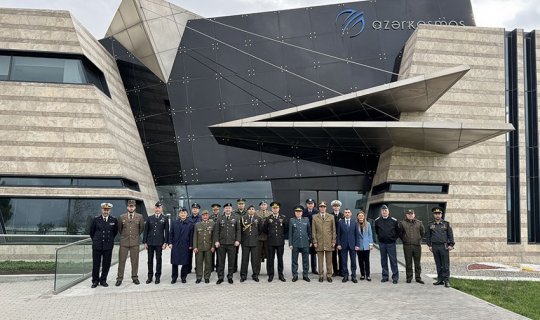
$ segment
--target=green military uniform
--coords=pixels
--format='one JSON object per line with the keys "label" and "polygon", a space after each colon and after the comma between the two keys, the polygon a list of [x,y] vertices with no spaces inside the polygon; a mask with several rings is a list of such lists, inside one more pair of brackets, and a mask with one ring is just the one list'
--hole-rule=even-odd
{"label": "green military uniform", "polygon": [[215,222],[207,220],[196,223],[193,238],[193,243],[194,249],[197,249],[196,258],[196,274],[197,282],[200,282],[204,274],[205,283],[208,283],[212,270],[212,260],[214,244],[214,238]]}
{"label": "green military uniform", "polygon": [[[216,224],[214,235],[214,242],[219,242],[218,255],[218,264],[217,268],[218,278],[218,284],[222,282],[224,277],[225,259],[227,256],[228,264],[228,271],[227,278],[231,284],[234,271],[234,258],[236,251],[235,243],[236,241],[240,242],[241,238],[241,232],[240,217],[233,213],[228,216],[225,214],[220,215]],[[229,202],[223,207],[232,206]]]}

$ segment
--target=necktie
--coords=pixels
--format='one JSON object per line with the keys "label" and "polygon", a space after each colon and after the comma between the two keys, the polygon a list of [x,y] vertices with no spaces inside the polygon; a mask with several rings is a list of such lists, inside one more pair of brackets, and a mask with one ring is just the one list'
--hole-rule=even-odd
{"label": "necktie", "polygon": [[349,222],[350,224],[349,219],[347,219],[346,222],[347,227],[351,226],[350,225]]}
{"label": "necktie", "polygon": [[104,218],[105,222],[107,222],[107,217]]}
{"label": "necktie", "polygon": [[129,214],[129,220],[132,220],[133,216],[133,214]]}
{"label": "necktie", "polygon": [[230,218],[230,216],[227,216],[227,220],[231,219]]}
{"label": "necktie", "polygon": [[325,216],[323,213],[322,216],[321,214],[323,221],[325,217]]}
{"label": "necktie", "polygon": [[250,216],[250,223],[253,223],[253,216]]}

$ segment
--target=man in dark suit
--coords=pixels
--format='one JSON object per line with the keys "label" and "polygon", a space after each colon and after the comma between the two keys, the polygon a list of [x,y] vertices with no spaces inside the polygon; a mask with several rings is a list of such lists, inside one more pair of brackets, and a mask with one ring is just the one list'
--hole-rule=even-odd
{"label": "man in dark suit", "polygon": [[[336,231],[337,232],[338,227],[338,223],[342,218],[343,220],[343,214],[340,210],[342,205],[342,202],[338,200],[333,200],[331,203],[332,210],[333,210],[332,214],[334,215]],[[332,252],[333,271],[334,271],[333,275],[336,276],[340,276],[342,275],[341,264],[340,254],[339,249],[337,249]]]}
{"label": "man in dark suit", "polygon": [[285,216],[279,213],[280,209],[280,203],[275,201],[270,204],[273,213],[267,217],[263,227],[268,236],[267,244],[268,250],[267,266],[268,282],[272,282],[274,275],[274,261],[276,254],[278,261],[278,273],[279,279],[284,283],[286,280],[283,273],[284,270],[283,259],[285,239],[285,235],[288,231],[288,222]]}
{"label": "man in dark suit", "polygon": [[148,278],[146,282],[147,284],[151,283],[154,275],[153,268],[154,252],[156,255],[156,262],[155,283],[159,285],[162,268],[162,250],[165,250],[169,241],[169,219],[163,215],[163,206],[161,202],[157,202],[155,205],[155,214],[147,219],[147,220],[143,234],[143,241],[145,249],[148,251]]}
{"label": "man in dark suit", "polygon": [[[303,217],[307,217],[309,220],[310,226],[312,226],[313,218],[319,211],[315,208],[315,200],[310,198],[309,198],[304,202],[306,203],[306,207],[303,211]],[[317,254],[313,245],[309,249],[310,259],[311,269],[313,274],[318,274],[317,269]]]}
{"label": "man in dark suit", "polygon": [[352,212],[348,208],[344,210],[344,219],[339,220],[337,230],[337,247],[340,252],[340,260],[342,264],[341,269],[343,277],[342,282],[347,282],[349,277],[348,266],[348,257],[350,257],[351,263],[351,278],[353,283],[357,283],[356,272],[357,265],[356,264],[356,251],[359,250],[358,235],[358,230],[356,222],[356,219],[351,219]]}
{"label": "man in dark suit", "polygon": [[[104,287],[108,287],[107,278],[111,263],[112,253],[114,245],[114,239],[118,232],[118,222],[116,218],[110,215],[110,211],[113,206],[111,203],[101,203],[101,215],[95,217],[92,221],[89,234],[92,240],[92,257],[93,261],[92,278],[92,288],[96,288],[100,284]],[[101,276],[98,274],[101,266]]]}

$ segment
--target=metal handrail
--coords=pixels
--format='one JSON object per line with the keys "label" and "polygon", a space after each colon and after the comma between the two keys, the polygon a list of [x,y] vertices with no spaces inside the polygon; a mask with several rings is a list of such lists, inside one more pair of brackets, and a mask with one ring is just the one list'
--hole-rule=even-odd
{"label": "metal handrail", "polygon": [[87,235],[51,235],[47,234],[43,235],[37,234],[0,234],[0,237],[26,237],[24,238],[31,237],[38,237],[49,238],[47,237],[54,238],[75,238],[90,237]]}
{"label": "metal handrail", "polygon": [[91,238],[87,236],[86,236],[87,238],[74,242],[61,246],[55,248],[56,252],[57,251],[64,248],[75,245],[79,244],[86,241],[91,240]]}

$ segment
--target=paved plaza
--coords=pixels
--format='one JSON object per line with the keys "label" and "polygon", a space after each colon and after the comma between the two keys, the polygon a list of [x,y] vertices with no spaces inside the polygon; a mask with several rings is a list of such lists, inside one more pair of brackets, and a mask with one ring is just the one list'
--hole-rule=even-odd
{"label": "paved plaza", "polygon": [[285,250],[285,275],[288,282],[282,283],[277,278],[271,283],[267,282],[266,269],[263,265],[259,283],[252,282],[250,273],[245,283],[239,283],[239,274],[235,273],[234,284],[223,283],[216,286],[217,275],[213,272],[210,284],[195,284],[195,274],[189,274],[187,283],[170,284],[170,249],[164,252],[164,271],[161,284],[144,284],[146,277],[146,252],[141,252],[140,273],[141,285],[134,285],[129,278],[130,273],[129,258],[126,267],[126,278],[120,287],[114,287],[117,265],[112,266],[108,282],[110,286],[91,289],[89,279],[57,295],[52,294],[53,280],[13,282],[0,283],[0,302],[3,306],[2,319],[162,319],[325,319],[431,319],[438,317],[449,319],[526,319],[518,315],[456,290],[432,285],[432,280],[425,277],[426,285],[414,283],[407,284],[401,272],[399,284],[380,283],[381,275],[379,253],[376,249],[371,253],[373,282],[362,281],[342,283],[340,277],[335,277],[333,283],[319,283],[316,275],[310,274],[311,282],[299,281],[292,284],[290,269],[290,250]]}

